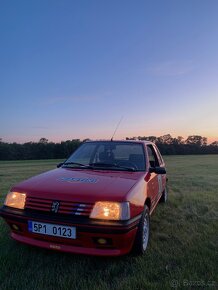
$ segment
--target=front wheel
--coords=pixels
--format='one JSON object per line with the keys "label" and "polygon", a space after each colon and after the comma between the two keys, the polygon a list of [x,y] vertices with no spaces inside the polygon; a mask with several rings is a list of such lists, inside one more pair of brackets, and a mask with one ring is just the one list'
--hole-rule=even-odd
{"label": "front wheel", "polygon": [[150,233],[150,224],[149,209],[147,205],[145,205],[144,210],[141,217],[136,235],[133,247],[133,253],[137,254],[138,255],[142,255],[146,251],[148,244]]}

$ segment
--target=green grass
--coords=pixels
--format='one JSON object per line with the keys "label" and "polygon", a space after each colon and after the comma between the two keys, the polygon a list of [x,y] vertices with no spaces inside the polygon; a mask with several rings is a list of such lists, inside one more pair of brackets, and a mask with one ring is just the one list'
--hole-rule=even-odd
{"label": "green grass", "polygon": [[[68,254],[22,245],[10,239],[9,230],[5,223],[0,218],[0,289],[41,289],[84,289],[117,289],[121,290],[144,289],[172,289],[176,286],[181,289],[218,289],[218,257],[217,253],[218,241],[218,155],[208,156],[173,156],[165,157],[169,180],[169,199],[167,205],[160,204],[153,213],[151,220],[151,238],[147,253],[142,257],[136,257],[131,255],[115,258],[102,258]],[[55,160],[45,161],[32,161],[0,162],[0,202],[3,202],[4,196],[12,185],[19,181],[44,171],[54,168],[59,161]]]}

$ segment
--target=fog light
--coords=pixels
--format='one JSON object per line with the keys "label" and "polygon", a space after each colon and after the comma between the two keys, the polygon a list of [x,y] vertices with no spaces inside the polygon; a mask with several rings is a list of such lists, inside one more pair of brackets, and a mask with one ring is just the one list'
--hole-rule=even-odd
{"label": "fog light", "polygon": [[19,230],[19,228],[16,224],[12,224],[11,228],[12,226],[12,230],[13,229],[17,231]]}
{"label": "fog light", "polygon": [[102,238],[96,237],[94,238],[93,239],[94,243],[99,245],[104,246],[112,245],[112,239],[110,238]]}
{"label": "fog light", "polygon": [[97,241],[98,243],[103,245],[106,244],[107,244],[107,240],[103,238],[101,238],[97,239]]}

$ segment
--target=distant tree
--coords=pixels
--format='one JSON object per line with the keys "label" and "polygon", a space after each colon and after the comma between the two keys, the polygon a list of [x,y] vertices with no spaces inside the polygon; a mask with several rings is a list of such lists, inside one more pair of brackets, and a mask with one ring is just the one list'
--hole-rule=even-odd
{"label": "distant tree", "polygon": [[144,137],[139,136],[138,139],[141,140],[150,141],[155,143],[157,139],[157,137],[155,136],[142,136]]}
{"label": "distant tree", "polygon": [[158,142],[166,144],[172,144],[173,143],[173,139],[171,135],[170,134],[166,134],[166,135],[161,136],[158,138]]}
{"label": "distant tree", "polygon": [[199,135],[191,135],[190,137],[189,135],[185,142],[186,144],[193,145],[203,146],[207,145],[207,138],[205,137],[203,137]]}
{"label": "distant tree", "polygon": [[183,138],[184,139],[182,136],[178,136],[177,138],[173,138],[173,143],[176,144],[184,144]]}
{"label": "distant tree", "polygon": [[145,139],[148,141],[150,141],[156,143],[157,141],[157,137],[155,136],[149,136]]}
{"label": "distant tree", "polygon": [[39,143],[46,144],[48,143],[48,139],[47,139],[43,137],[44,138],[40,138]]}
{"label": "distant tree", "polygon": [[211,143],[210,146],[213,146],[218,147],[218,141],[215,141]]}

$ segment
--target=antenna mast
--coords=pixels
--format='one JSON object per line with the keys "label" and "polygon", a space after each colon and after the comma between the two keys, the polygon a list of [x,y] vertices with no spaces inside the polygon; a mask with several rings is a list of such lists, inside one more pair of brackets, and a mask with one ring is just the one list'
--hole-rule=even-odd
{"label": "antenna mast", "polygon": [[111,138],[111,141],[113,141],[113,138],[117,130],[118,129],[121,122],[123,118],[123,116],[122,116],[116,127],[114,132]]}

